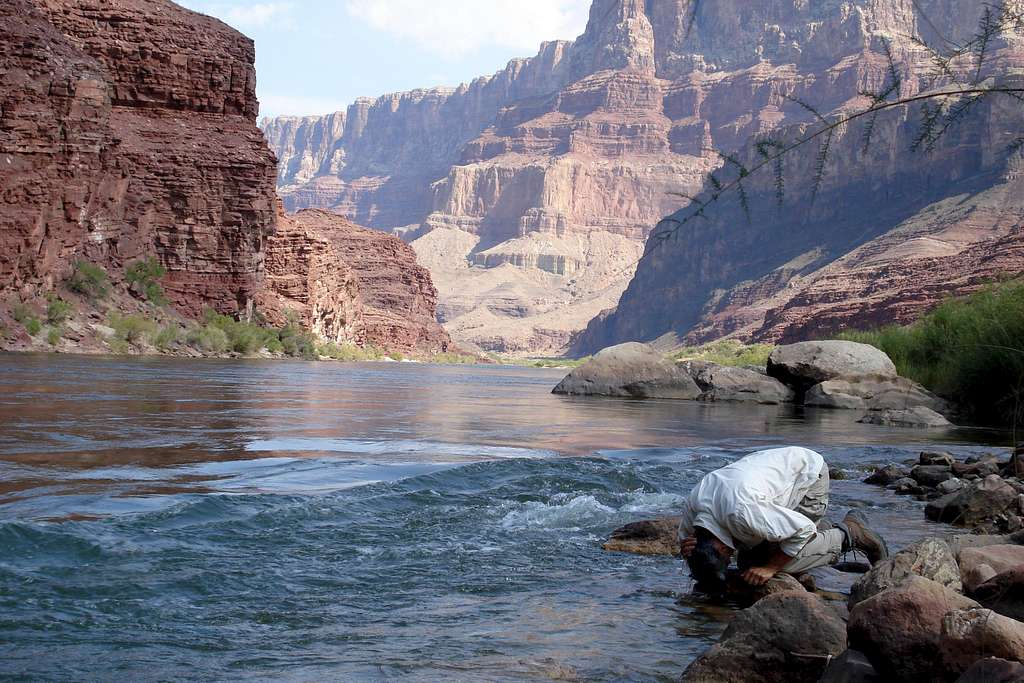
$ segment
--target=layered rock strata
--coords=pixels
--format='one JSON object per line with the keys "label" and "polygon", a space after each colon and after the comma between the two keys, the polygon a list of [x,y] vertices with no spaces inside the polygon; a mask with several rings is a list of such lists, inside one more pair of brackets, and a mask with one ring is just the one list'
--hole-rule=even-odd
{"label": "layered rock strata", "polygon": [[215,19],[190,12],[164,0],[11,0],[0,7],[0,193],[0,288],[30,297],[47,290],[69,274],[76,259],[90,260],[117,274],[132,260],[153,255],[170,271],[163,283],[170,300],[182,312],[192,316],[208,305],[228,314],[247,309],[262,285],[263,243],[274,227],[274,159],[255,123],[257,108],[253,42]]}
{"label": "layered rock strata", "polygon": [[[980,18],[948,0],[855,0],[845,3],[780,3],[595,0],[586,32],[577,41],[546,43],[534,59],[513,61],[500,73],[454,89],[423,90],[359,101],[346,111],[323,117],[277,119],[263,124],[281,160],[278,183],[289,208],[321,206],[378,229],[402,231],[439,282],[443,320],[456,338],[488,349],[526,353],[558,351],[587,320],[616,304],[640,257],[641,245],[657,222],[700,191],[707,172],[728,164],[712,150],[735,151],[750,141],[817,120],[794,100],[809,102],[825,113],[851,105],[862,91],[884,89],[889,72],[886,45],[894,55],[905,93],[917,92],[933,77],[934,63],[916,40],[967,40]],[[909,127],[891,122],[878,125],[878,144],[870,157],[858,160],[856,134],[841,134],[847,148],[830,159],[831,179],[816,210],[793,209],[807,226],[784,236],[761,220],[746,228],[735,212],[694,233],[688,232],[656,267],[644,260],[636,294],[626,294],[621,314],[598,322],[575,348],[590,351],[633,338],[651,339],[664,332],[704,339],[731,333],[793,340],[807,333],[801,327],[827,309],[839,325],[854,316],[907,319],[956,286],[971,287],[994,271],[1014,267],[1014,237],[1003,223],[993,229],[992,215],[1014,210],[1012,194],[978,196],[976,217],[938,231],[928,218],[891,230],[946,194],[935,186],[977,177],[1000,142],[983,123],[945,148],[931,173],[902,153]],[[869,226],[861,216],[836,225],[835,216],[866,198],[880,198]],[[806,303],[785,296],[790,279],[816,274],[815,288],[806,288]],[[814,150],[794,165],[795,179],[813,175]],[[998,46],[1012,67],[1017,43],[1001,38]],[[654,269],[664,269],[663,286],[651,288],[643,282]],[[960,189],[973,194],[999,185],[992,178]],[[890,238],[837,263],[837,259],[891,232]],[[956,254],[956,271],[938,272]],[[846,311],[832,302],[835,297],[851,299]],[[905,209],[892,209],[909,196]]]}
{"label": "layered rock strata", "polygon": [[413,250],[398,238],[355,225],[337,215],[315,209],[280,218],[277,233],[267,241],[267,263],[268,295],[262,299],[262,307],[275,323],[283,323],[290,314],[297,315],[305,325],[324,338],[337,342],[376,346],[390,350],[426,353],[447,351],[451,346],[450,338],[435,319],[436,293],[427,270],[416,264]]}

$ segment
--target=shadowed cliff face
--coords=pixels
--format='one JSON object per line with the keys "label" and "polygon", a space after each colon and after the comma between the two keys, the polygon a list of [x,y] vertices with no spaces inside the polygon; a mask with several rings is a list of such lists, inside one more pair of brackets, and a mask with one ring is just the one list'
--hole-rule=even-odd
{"label": "shadowed cliff face", "polygon": [[257,127],[253,42],[224,25],[161,0],[9,0],[0,7],[0,69],[4,74],[0,98],[0,173],[4,209],[0,210],[0,287],[31,296],[67,276],[75,260],[87,258],[119,274],[128,261],[155,254],[169,270],[165,286],[172,303],[185,314],[195,314],[207,305],[229,314],[245,308],[262,284],[263,241],[274,227],[274,159]]}
{"label": "shadowed cliff face", "polygon": [[275,119],[263,125],[281,160],[277,181],[288,209],[319,206],[381,230],[401,230],[438,282],[444,321],[456,340],[498,351],[545,353],[560,352],[597,312],[614,306],[633,274],[633,264],[653,226],[700,191],[707,173],[723,163],[712,150],[742,150],[750,139],[814,119],[788,98],[796,97],[829,112],[886,82],[888,65],[882,54],[883,39],[893,46],[909,92],[920,88],[932,67],[924,53],[914,49],[911,36],[968,36],[978,20],[949,0],[922,0],[917,3],[929,16],[925,22],[910,0],[857,0],[841,3],[727,0],[694,4],[689,0],[595,0],[586,32],[575,42],[546,43],[534,59],[513,61],[505,70],[454,90],[418,91],[358,102],[346,112],[324,117]]}

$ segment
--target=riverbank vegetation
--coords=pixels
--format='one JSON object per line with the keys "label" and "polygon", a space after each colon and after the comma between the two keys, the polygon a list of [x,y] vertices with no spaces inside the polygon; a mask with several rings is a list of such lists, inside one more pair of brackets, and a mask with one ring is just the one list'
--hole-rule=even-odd
{"label": "riverbank vegetation", "polygon": [[676,361],[693,360],[704,361],[726,366],[740,367],[755,366],[761,368],[765,368],[769,356],[775,347],[768,344],[757,344],[749,345],[733,339],[725,339],[698,346],[680,348],[670,354],[670,359]]}
{"label": "riverbank vegetation", "polygon": [[947,301],[913,325],[885,327],[877,330],[848,332],[840,336],[845,339],[870,344],[886,352],[893,360],[901,374],[915,380],[936,393],[953,400],[973,422],[1019,426],[1024,414],[1024,280],[1014,280],[992,285],[971,296]]}

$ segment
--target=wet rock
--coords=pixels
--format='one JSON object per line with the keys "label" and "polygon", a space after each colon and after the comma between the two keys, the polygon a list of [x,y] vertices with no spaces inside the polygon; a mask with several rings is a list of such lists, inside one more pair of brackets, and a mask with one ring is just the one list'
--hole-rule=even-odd
{"label": "wet rock", "polygon": [[864,654],[855,650],[846,650],[844,653],[830,663],[819,683],[881,683],[882,679]]}
{"label": "wet rock", "polygon": [[960,568],[948,544],[940,539],[926,538],[876,564],[852,586],[849,604],[851,609],[861,602],[891,588],[897,587],[910,576],[920,576],[935,582],[950,590],[959,592],[962,588]]}
{"label": "wet rock", "polygon": [[631,553],[645,555],[659,555],[678,556],[680,552],[678,536],[678,529],[681,517],[669,517],[652,520],[644,520],[628,524],[613,531],[607,542],[603,544],[602,548],[607,551]]}
{"label": "wet rock", "polygon": [[933,451],[925,451],[919,455],[919,465],[944,465],[950,468],[956,461],[955,457],[947,452]]}
{"label": "wet rock", "polygon": [[959,491],[963,489],[965,485],[964,479],[952,478],[944,481],[937,485],[937,490],[940,494],[945,495]]}
{"label": "wet rock", "polygon": [[835,481],[839,481],[846,480],[849,478],[844,470],[830,466],[829,470],[829,474],[830,480]]}
{"label": "wet rock", "polygon": [[701,400],[717,402],[748,402],[764,404],[776,404],[792,402],[794,398],[794,392],[776,379],[757,372],[737,367],[729,367],[701,361],[686,361],[681,364],[695,381],[702,391]]}
{"label": "wet rock", "polygon": [[666,359],[649,345],[637,343],[627,343],[602,350],[589,361],[566,376],[554,390],[554,394],[608,396],[637,398],[696,399],[703,393],[684,368]]}
{"label": "wet rock", "polygon": [[957,679],[956,683],[1024,683],[1024,664],[997,658],[987,657],[976,662]]}
{"label": "wet rock", "polygon": [[1003,572],[979,585],[971,592],[971,597],[976,600],[983,606],[1004,616],[1024,622],[1024,566],[1019,566]]}
{"label": "wet rock", "polygon": [[963,526],[974,526],[983,522],[992,520],[1014,508],[1017,503],[1017,491],[997,475],[991,475],[979,482],[971,482],[960,491],[946,495],[928,504],[926,508],[927,519]]}
{"label": "wet rock", "polygon": [[937,674],[936,649],[938,645],[943,617],[951,611],[978,607],[977,603],[934,581],[915,575],[908,578],[898,586],[882,592],[859,603],[851,610],[849,625],[849,646],[865,654],[885,680],[933,680]]}
{"label": "wet rock", "polygon": [[908,471],[899,465],[892,463],[878,469],[871,475],[865,479],[865,483],[882,486],[888,486],[908,476]]}
{"label": "wet rock", "polygon": [[957,674],[967,671],[979,659],[991,656],[1012,661],[1024,661],[1024,624],[981,607],[954,611],[943,617],[939,647],[944,667],[949,672]]}
{"label": "wet rock", "polygon": [[958,477],[963,478],[969,477],[974,478],[983,478],[995,474],[999,474],[1000,470],[998,460],[993,456],[987,456],[983,459],[972,463],[954,463],[951,467],[953,474]]}
{"label": "wet rock", "polygon": [[681,678],[684,683],[708,683],[726,681],[743,681],[767,683],[816,683],[824,672],[828,655],[839,656],[846,648],[846,628],[842,619],[819,598],[807,592],[786,591],[766,597],[738,614],[726,630],[718,643],[691,664]]}
{"label": "wet rock", "polygon": [[999,545],[1024,545],[1024,531],[1005,534],[952,534],[945,539],[958,560],[963,551],[972,548],[982,548]]}
{"label": "wet rock", "polygon": [[772,353],[767,364],[768,374],[788,385],[805,390],[828,380],[868,376],[897,377],[896,367],[889,357],[877,348],[864,344],[835,340],[829,341],[805,342],[777,347]]}
{"label": "wet rock", "polygon": [[961,575],[965,590],[969,593],[973,592],[977,587],[1002,573],[1020,567],[1024,567],[1024,546],[1014,545],[994,545],[980,548],[969,548],[962,551],[959,556]]}
{"label": "wet rock", "polygon": [[911,380],[899,377],[885,377],[870,376],[851,379],[840,379],[825,381],[810,388],[806,393],[804,401],[806,405],[838,409],[855,409],[875,411],[894,410],[907,410],[918,407],[925,407],[937,412],[948,410],[946,402]]}
{"label": "wet rock", "polygon": [[899,480],[889,487],[899,494],[908,495],[923,495],[927,490],[915,480],[908,477]]}
{"label": "wet rock", "polygon": [[933,410],[924,406],[918,406],[907,410],[897,409],[885,410],[879,413],[872,413],[862,418],[859,422],[865,424],[873,424],[883,426],[914,428],[941,428],[954,426],[945,417]]}
{"label": "wet rock", "polygon": [[934,488],[944,482],[953,478],[953,476],[949,466],[943,465],[920,465],[913,468],[911,472],[911,477],[920,484],[927,487]]}

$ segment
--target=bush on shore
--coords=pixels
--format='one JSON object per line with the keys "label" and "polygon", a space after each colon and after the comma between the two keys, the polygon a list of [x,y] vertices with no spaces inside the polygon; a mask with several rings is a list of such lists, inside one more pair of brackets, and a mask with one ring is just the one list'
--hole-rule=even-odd
{"label": "bush on shore", "polygon": [[96,265],[86,261],[79,261],[74,264],[74,270],[67,282],[68,289],[94,302],[104,299],[109,293],[109,281],[106,271]]}
{"label": "bush on shore", "polygon": [[125,278],[128,284],[142,293],[146,300],[157,306],[164,306],[169,303],[158,280],[166,275],[167,271],[158,261],[155,256],[130,263],[125,269]]}
{"label": "bush on shore", "polygon": [[755,366],[763,368],[767,365],[768,358],[775,347],[769,344],[761,344],[747,345],[737,340],[731,339],[725,339],[694,347],[684,347],[672,353],[669,358],[675,361],[688,360],[695,360],[711,362],[719,365],[739,367],[748,366]]}
{"label": "bush on shore", "polygon": [[115,343],[110,347],[117,352],[125,352],[128,345],[137,345],[149,341],[156,335],[158,327],[156,322],[137,314],[124,315],[114,312],[109,315],[107,325],[115,331],[112,339]]}
{"label": "bush on shore", "polygon": [[871,331],[853,331],[842,334],[840,338],[869,344],[883,350],[891,357],[900,373],[957,403],[970,419],[979,423],[1017,425],[1024,416],[1024,281],[1016,280],[993,285],[969,297],[949,300],[913,325],[902,327],[893,326]]}

